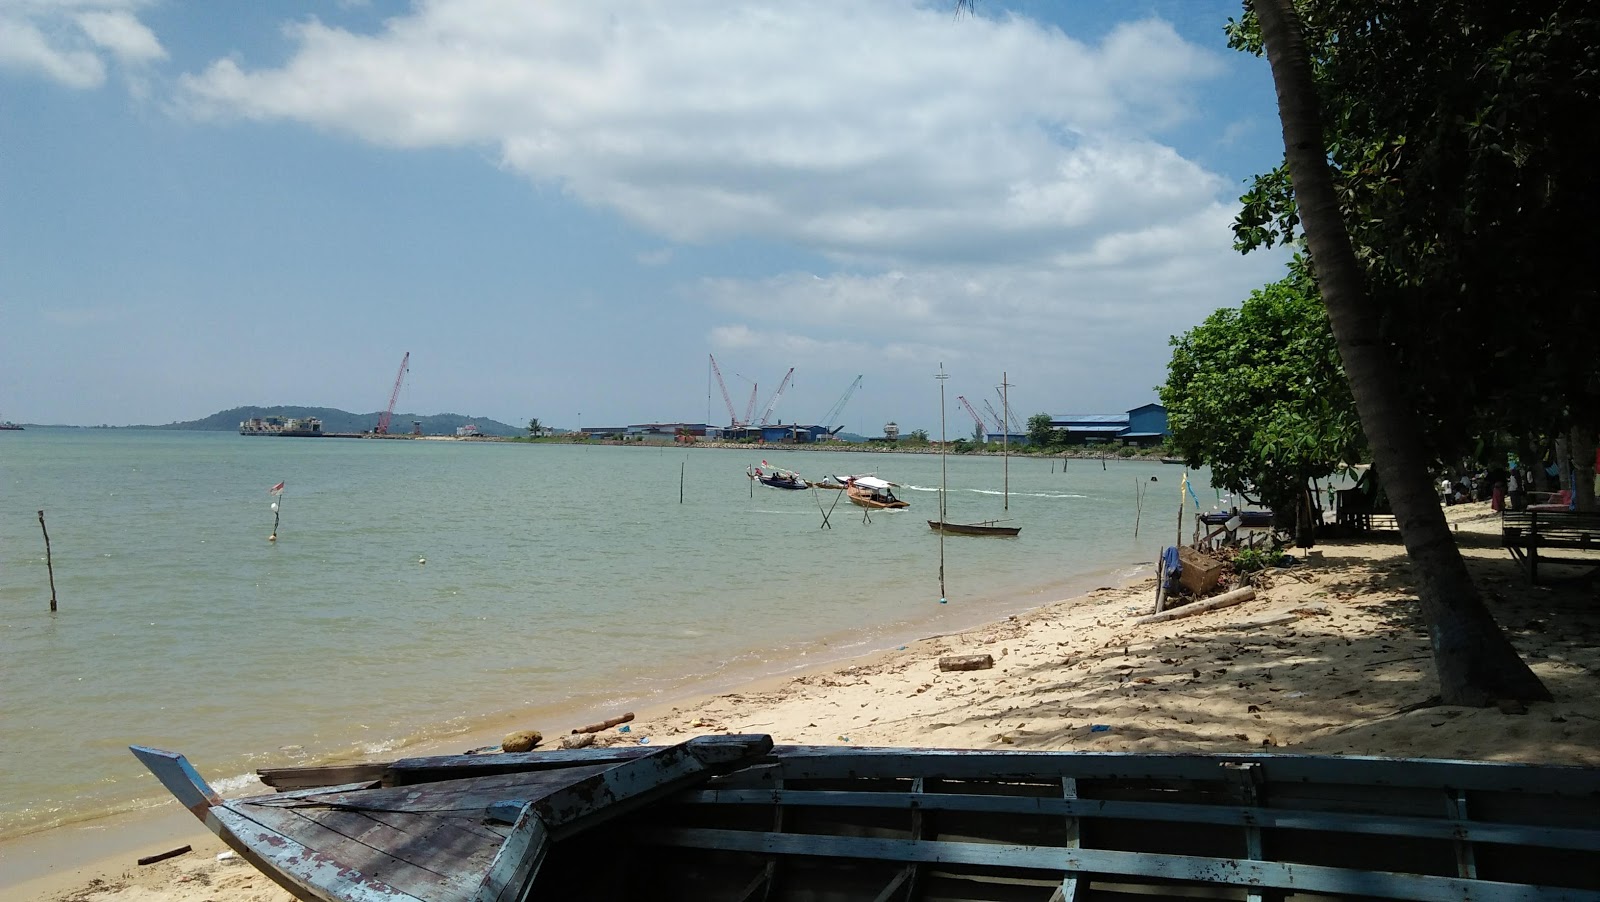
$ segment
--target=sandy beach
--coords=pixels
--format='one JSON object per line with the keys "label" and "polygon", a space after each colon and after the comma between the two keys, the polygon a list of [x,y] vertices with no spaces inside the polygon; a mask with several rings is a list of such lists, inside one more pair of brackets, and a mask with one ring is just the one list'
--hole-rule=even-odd
{"label": "sandy beach", "polygon": [[[1131,618],[1153,611],[1153,579],[1099,590],[961,633],[927,638],[838,665],[764,681],[730,692],[655,711],[641,709],[626,733],[608,730],[601,743],[668,743],[711,732],[768,733],[779,743],[1116,751],[1291,751],[1600,765],[1600,650],[1585,643],[1600,621],[1593,582],[1532,587],[1499,544],[1498,517],[1478,503],[1448,509],[1470,567],[1496,617],[1555,697],[1555,702],[1474,710],[1426,704],[1437,691],[1407,563],[1396,534],[1319,545],[1293,567],[1275,570],[1251,603],[1156,624],[1134,625]],[[55,902],[284,902],[292,897],[234,856],[173,802],[168,811],[53,830],[0,844],[0,897]],[[942,654],[989,653],[996,662],[990,670],[941,673],[936,663]],[[186,844],[194,851],[157,864],[137,867],[137,858]],[[525,724],[552,737],[576,724]],[[498,737],[470,737],[454,753]]]}

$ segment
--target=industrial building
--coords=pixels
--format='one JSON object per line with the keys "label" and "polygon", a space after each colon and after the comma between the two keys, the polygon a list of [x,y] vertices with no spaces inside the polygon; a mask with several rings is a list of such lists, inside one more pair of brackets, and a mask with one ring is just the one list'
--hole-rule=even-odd
{"label": "industrial building", "polygon": [[1051,429],[1065,434],[1066,444],[1081,444],[1114,442],[1143,446],[1158,445],[1171,435],[1164,406],[1152,403],[1118,414],[1079,414],[1051,416]]}

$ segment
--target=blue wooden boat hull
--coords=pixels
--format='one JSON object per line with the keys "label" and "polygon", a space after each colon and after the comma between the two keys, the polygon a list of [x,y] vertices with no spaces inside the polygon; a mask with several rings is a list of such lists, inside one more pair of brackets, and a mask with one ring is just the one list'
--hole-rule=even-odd
{"label": "blue wooden boat hull", "polygon": [[[181,756],[135,747],[137,753],[185,805],[242,854],[301,898],[330,902],[496,902],[568,898],[1061,900],[1133,897],[1263,899],[1600,900],[1600,769],[1472,762],[1284,755],[1167,755],[773,746],[766,737],[704,737],[678,746],[413,759],[336,770],[351,783],[232,801],[218,799]],[[317,769],[290,769],[262,774],[277,786],[297,786]]]}

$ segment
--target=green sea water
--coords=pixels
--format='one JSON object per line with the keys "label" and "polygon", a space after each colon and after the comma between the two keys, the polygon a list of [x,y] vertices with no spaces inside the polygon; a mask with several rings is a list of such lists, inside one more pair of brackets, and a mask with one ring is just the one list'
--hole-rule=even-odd
{"label": "green sea water", "polygon": [[[390,755],[526,711],[608,711],[636,707],[716,685],[842,658],[971,625],[1145,572],[1160,546],[1175,539],[1180,469],[1153,462],[1010,459],[1009,511],[1002,511],[1003,465],[998,457],[948,458],[949,514],[953,522],[1008,517],[1024,528],[1017,539],[949,537],[944,540],[947,604],[940,604],[939,538],[925,523],[938,515],[938,455],[244,437],[232,434],[32,428],[0,435],[0,837],[155,803],[165,796],[125,749],[132,742],[183,751],[222,789],[244,786],[254,768]],[[764,459],[808,476],[872,472],[902,485],[910,510],[864,514],[832,492],[787,492],[751,485],[744,469]],[[46,511],[60,610],[53,615],[38,510]],[[268,488],[286,481],[276,544]],[[1147,490],[1135,540],[1136,491]],[[819,508],[836,502],[826,529]]]}

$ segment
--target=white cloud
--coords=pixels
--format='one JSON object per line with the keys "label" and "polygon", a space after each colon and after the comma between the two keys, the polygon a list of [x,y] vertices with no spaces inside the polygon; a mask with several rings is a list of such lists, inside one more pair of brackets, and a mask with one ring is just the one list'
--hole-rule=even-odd
{"label": "white cloud", "polygon": [[78,90],[98,87],[105,82],[108,58],[127,66],[138,67],[166,58],[166,52],[154,34],[134,14],[148,0],[0,0],[0,67],[44,77]]}
{"label": "white cloud", "polygon": [[76,17],[77,24],[94,44],[109,51],[121,61],[130,64],[141,64],[167,58],[166,52],[153,32],[127,11],[102,11],[83,12]]}
{"label": "white cloud", "polygon": [[911,261],[1002,254],[1023,257],[1181,205],[1207,204],[1216,190],[1215,178],[1146,136],[1185,115],[1198,82],[1216,73],[1221,63],[1158,21],[1127,23],[1095,47],[1025,19],[956,19],[946,10],[907,2],[729,5],[720,2],[529,4],[515,0],[438,0],[387,22],[378,34],[358,34],[311,20],[287,27],[298,49],[281,68],[254,69],[228,58],[182,80],[187,103],[196,114],[297,120],[395,147],[491,145],[509,168],[537,182],[552,183],[675,241],[704,241],[737,234],[792,241],[847,260]]}
{"label": "white cloud", "polygon": [[430,0],[364,34],[308,19],[285,27],[293,50],[282,66],[259,68],[240,58],[221,59],[181,80],[181,101],[196,116],[297,122],[389,147],[489,147],[508,171],[615,213],[672,243],[754,238],[790,244],[836,261],[843,271],[703,280],[685,294],[736,318],[707,335],[714,348],[855,372],[862,357],[887,358],[920,381],[933,363],[1033,370],[1037,379],[1147,397],[1166,362],[1166,339],[1274,275],[1281,259],[1232,252],[1226,181],[1163,142],[1165,130],[1194,115],[1202,91],[1223,66],[1215,53],[1185,42],[1168,23],[1152,19],[1123,23],[1092,44],[1022,17],[954,18],[947,4],[897,1],[728,4],[715,0],[649,4],[611,0],[572,4],[492,0]]}

